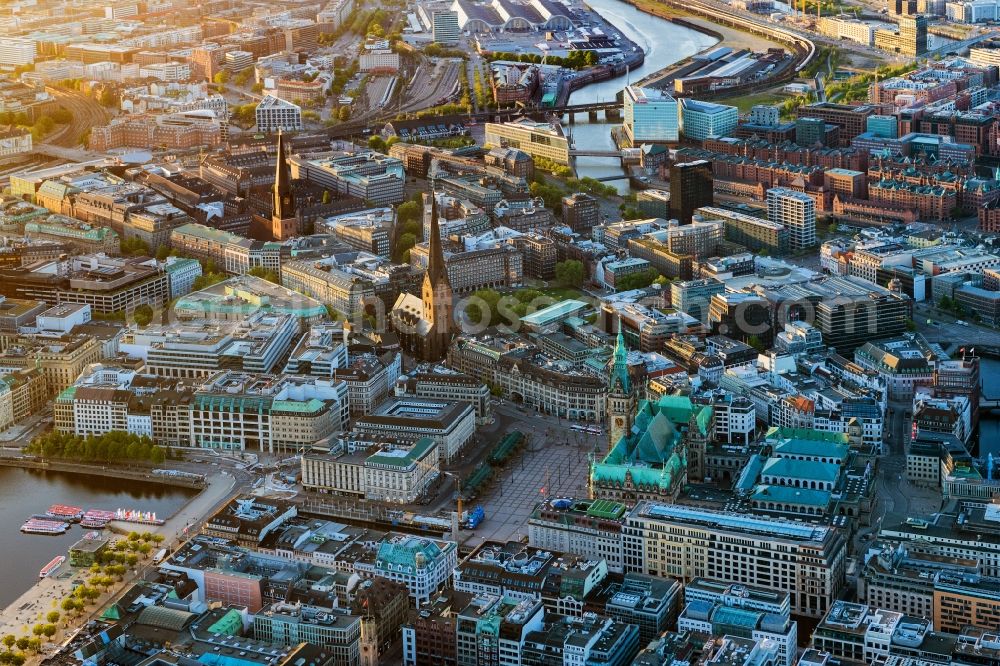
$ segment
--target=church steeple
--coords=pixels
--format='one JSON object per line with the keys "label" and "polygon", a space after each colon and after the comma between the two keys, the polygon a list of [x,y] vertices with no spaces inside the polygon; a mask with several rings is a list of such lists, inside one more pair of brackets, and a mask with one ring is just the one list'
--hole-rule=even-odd
{"label": "church steeple", "polygon": [[628,352],[624,342],[622,327],[622,323],[619,317],[619,322],[617,338],[612,360],[612,364],[609,388],[614,391],[626,394],[630,393],[630,381],[627,358]]}
{"label": "church steeple", "polygon": [[277,141],[277,150],[274,183],[271,189],[272,205],[270,217],[257,214],[251,214],[249,234],[252,239],[264,241],[283,241],[298,235],[301,231],[299,218],[294,201],[291,176],[284,134],[279,130]]}
{"label": "church steeple", "polygon": [[609,447],[614,447],[631,429],[637,406],[637,395],[633,388],[628,369],[628,351],[625,345],[623,333],[623,324],[619,316],[616,342],[610,366],[609,389],[607,396],[608,440]]}
{"label": "church steeple", "polygon": [[292,195],[290,171],[287,159],[284,136],[279,129],[277,144],[277,157],[274,187],[272,191],[273,201],[273,218],[279,220],[291,219],[295,217],[295,207]]}
{"label": "church steeple", "polygon": [[428,264],[422,287],[423,320],[429,325],[424,341],[424,360],[437,361],[445,357],[451,341],[451,336],[453,313],[453,296],[441,241],[436,198],[433,190],[430,194],[432,202],[430,226],[429,231]]}
{"label": "church steeple", "polygon": [[450,283],[444,259],[440,236],[437,206],[437,198],[432,191],[431,196],[432,205],[429,235],[429,243],[427,277],[434,286],[444,284],[450,288]]}

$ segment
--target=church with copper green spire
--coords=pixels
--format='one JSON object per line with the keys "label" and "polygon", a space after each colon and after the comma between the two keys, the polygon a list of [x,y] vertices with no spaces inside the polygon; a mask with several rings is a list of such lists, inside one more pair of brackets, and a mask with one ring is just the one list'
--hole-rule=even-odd
{"label": "church with copper green spire", "polygon": [[401,294],[394,305],[391,314],[391,322],[399,337],[401,345],[406,352],[422,361],[433,362],[441,361],[446,357],[454,329],[453,295],[441,241],[436,197],[430,194],[431,212],[428,245],[428,263],[419,298],[412,294]]}

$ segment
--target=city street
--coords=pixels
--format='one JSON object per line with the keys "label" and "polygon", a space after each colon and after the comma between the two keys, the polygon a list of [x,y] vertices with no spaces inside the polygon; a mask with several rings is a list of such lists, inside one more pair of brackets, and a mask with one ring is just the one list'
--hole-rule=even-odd
{"label": "city street", "polygon": [[870,540],[870,535],[876,534],[883,525],[904,521],[908,517],[918,516],[925,517],[937,512],[941,506],[941,497],[939,492],[933,489],[914,485],[908,481],[905,475],[906,455],[893,454],[882,459],[879,464],[879,471],[877,483],[877,499],[872,515],[871,526],[857,530],[854,539],[854,553],[861,554]]}
{"label": "city street", "polygon": [[928,341],[940,343],[946,351],[953,354],[961,347],[969,348],[978,345],[990,347],[1000,347],[1000,333],[996,328],[979,325],[965,319],[966,324],[957,324],[956,321],[963,321],[927,302],[914,304],[914,319],[918,332],[922,333]]}
{"label": "city street", "polygon": [[52,408],[50,404],[43,409],[0,433],[0,448],[13,448],[19,450],[52,426]]}

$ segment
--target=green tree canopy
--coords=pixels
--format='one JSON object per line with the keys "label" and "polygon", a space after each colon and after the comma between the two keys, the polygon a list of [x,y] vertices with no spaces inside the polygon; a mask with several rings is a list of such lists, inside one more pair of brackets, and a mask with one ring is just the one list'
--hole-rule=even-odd
{"label": "green tree canopy", "polygon": [[650,267],[642,271],[622,276],[616,280],[616,290],[623,291],[648,287],[659,275],[655,268]]}
{"label": "green tree canopy", "polygon": [[397,220],[402,224],[413,222],[420,222],[422,215],[422,203],[417,201],[408,201],[401,204],[397,207]]}
{"label": "green tree canopy", "polygon": [[148,256],[150,253],[149,245],[145,241],[138,237],[132,236],[122,240],[120,245],[122,254],[128,256]]}
{"label": "green tree canopy", "polygon": [[154,310],[149,304],[142,304],[133,310],[133,320],[140,326],[144,327],[150,324],[154,316]]}
{"label": "green tree canopy", "polygon": [[130,461],[162,461],[165,454],[162,448],[153,444],[152,438],[122,431],[113,431],[100,435],[78,435],[56,431],[49,431],[35,438],[25,449],[27,453],[47,458],[76,460],[74,461],[111,463]]}
{"label": "green tree canopy", "polygon": [[578,288],[582,286],[586,277],[586,273],[584,265],[581,261],[569,259],[565,261],[557,263],[555,267],[555,276],[557,280],[562,286]]}
{"label": "green tree canopy", "polygon": [[273,270],[261,266],[257,266],[247,271],[247,275],[249,275],[263,279],[276,284],[280,284],[280,279],[277,273]]}
{"label": "green tree canopy", "polygon": [[400,235],[397,240],[394,254],[395,254],[397,261],[402,261],[402,257],[404,253],[408,253],[410,249],[414,247],[416,243],[416,238],[415,234],[407,232]]}
{"label": "green tree canopy", "polygon": [[227,276],[221,273],[211,272],[197,276],[193,282],[192,289],[194,291],[202,290],[227,279]]}

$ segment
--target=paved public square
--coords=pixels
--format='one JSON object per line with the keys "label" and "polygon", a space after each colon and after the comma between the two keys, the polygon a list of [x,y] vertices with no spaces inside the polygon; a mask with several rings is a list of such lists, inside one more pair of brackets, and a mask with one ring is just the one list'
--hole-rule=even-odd
{"label": "paved public square", "polygon": [[590,454],[596,447],[603,452],[605,446],[604,436],[573,432],[568,423],[558,424],[553,420],[536,418],[531,419],[533,433],[528,445],[498,477],[488,492],[478,501],[484,508],[487,517],[475,531],[462,533],[468,546],[477,546],[484,540],[504,541],[521,539],[527,536],[527,519],[537,503],[548,497],[586,497]]}

